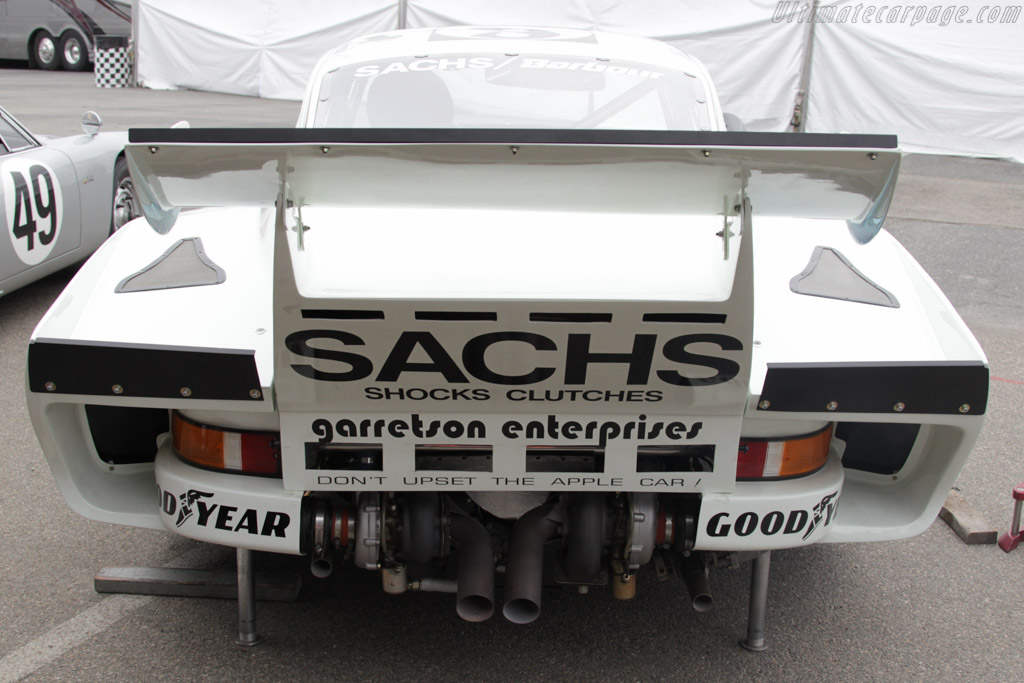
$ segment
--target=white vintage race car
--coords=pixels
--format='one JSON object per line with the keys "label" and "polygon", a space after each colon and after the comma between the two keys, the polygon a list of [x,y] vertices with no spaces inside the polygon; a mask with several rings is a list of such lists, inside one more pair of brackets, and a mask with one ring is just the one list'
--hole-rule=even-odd
{"label": "white vintage race car", "polygon": [[86,258],[114,231],[139,214],[124,152],[128,136],[123,132],[98,133],[102,122],[95,112],[86,112],[82,119],[83,135],[63,137],[36,136],[0,107],[0,227],[7,237],[0,237],[0,296]]}
{"label": "white vintage race car", "polygon": [[309,555],[315,577],[342,559],[381,574],[385,592],[455,591],[458,614],[473,622],[489,618],[500,597],[505,618],[524,624],[539,617],[542,585],[610,586],[617,597],[630,598],[643,565],[680,573],[700,610],[711,606],[707,577],[713,567],[755,560],[748,647],[762,648],[769,551],[817,543],[898,539],[929,527],[981,430],[989,390],[986,356],[940,290],[882,225],[901,157],[892,136],[731,132],[703,65],[658,41],[565,30],[451,28],[389,33],[355,41],[325,56],[312,74],[297,130],[133,130],[127,154],[146,217],[117,232],[83,268],[39,324],[29,348],[28,397],[34,425],[60,489],[73,509],[92,519],[155,528],[243,549]]}

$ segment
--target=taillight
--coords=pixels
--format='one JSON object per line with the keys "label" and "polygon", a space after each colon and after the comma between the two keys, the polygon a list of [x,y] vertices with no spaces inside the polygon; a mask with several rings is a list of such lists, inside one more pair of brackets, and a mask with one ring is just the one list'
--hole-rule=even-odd
{"label": "taillight", "polygon": [[781,439],[766,439],[744,438],[740,440],[737,465],[737,480],[776,479],[795,477],[812,473],[824,466],[828,457],[832,434],[832,426],[830,425],[818,432],[810,435]]}
{"label": "taillight", "polygon": [[195,465],[212,469],[251,474],[280,476],[280,435],[273,432],[246,432],[200,425],[174,412],[171,425],[174,449],[181,458]]}

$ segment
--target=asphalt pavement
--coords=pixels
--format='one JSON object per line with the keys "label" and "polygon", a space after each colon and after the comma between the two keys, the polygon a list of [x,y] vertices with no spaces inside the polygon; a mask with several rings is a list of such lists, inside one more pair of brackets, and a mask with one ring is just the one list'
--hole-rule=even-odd
{"label": "asphalt pavement", "polygon": [[[258,604],[257,617],[264,643],[248,651],[235,646],[236,604],[229,600],[100,595],[93,591],[92,577],[104,566],[233,567],[233,550],[203,545],[172,534],[91,522],[72,513],[57,491],[31,427],[23,398],[26,345],[34,325],[74,273],[66,270],[0,299],[0,585],[0,682],[20,680],[130,681],[151,680],[766,680],[979,681],[1020,679],[1024,670],[1024,548],[1006,555],[993,546],[967,546],[940,520],[914,539],[870,544],[826,545],[773,553],[766,653],[749,653],[738,646],[746,621],[749,567],[712,573],[715,608],[704,615],[692,612],[680,581],[658,582],[651,571],[640,573],[636,600],[618,603],[603,589],[582,595],[567,590],[546,595],[540,620],[524,628],[497,618],[475,626],[456,617],[452,595],[436,594],[383,595],[377,575],[345,566],[325,581],[306,580],[298,602]],[[914,155],[907,158],[887,226],[931,273],[977,336],[989,356],[992,378],[989,412],[981,440],[956,484],[967,500],[1001,532],[1009,528],[1012,484],[1024,481],[1022,401],[1024,397],[1024,313],[1024,167],[1000,161]],[[168,125],[185,118],[194,126],[290,126],[298,114],[298,103],[199,93],[94,88],[91,75],[0,68],[0,103],[36,133],[74,134],[83,110],[96,109],[109,129]],[[260,569],[306,572],[304,560],[259,555]]]}

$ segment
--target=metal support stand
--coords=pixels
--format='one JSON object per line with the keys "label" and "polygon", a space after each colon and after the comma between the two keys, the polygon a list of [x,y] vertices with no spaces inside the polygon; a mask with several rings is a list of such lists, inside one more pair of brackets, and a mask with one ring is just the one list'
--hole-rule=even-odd
{"label": "metal support stand", "polygon": [[257,645],[261,639],[257,632],[255,621],[255,571],[253,566],[252,551],[248,549],[237,548],[237,572],[239,627],[236,643],[241,646],[248,647]]}
{"label": "metal support stand", "polygon": [[100,593],[110,593],[205,598],[237,599],[239,614],[238,644],[249,647],[261,641],[255,626],[255,599],[291,602],[297,600],[301,587],[300,576],[272,575],[257,576],[250,550],[236,549],[236,567],[235,571],[176,568],[108,567],[101,569],[94,581],[95,590]]}
{"label": "metal support stand", "polygon": [[751,572],[751,585],[746,638],[740,642],[741,646],[750,651],[759,652],[766,650],[765,637],[765,631],[771,551],[761,551],[753,561]]}
{"label": "metal support stand", "polygon": [[998,541],[999,547],[1005,552],[1009,552],[1015,549],[1024,538],[1024,529],[1021,528],[1022,506],[1024,503],[1024,482],[1014,487],[1012,495],[1015,502],[1010,532],[1001,536]]}

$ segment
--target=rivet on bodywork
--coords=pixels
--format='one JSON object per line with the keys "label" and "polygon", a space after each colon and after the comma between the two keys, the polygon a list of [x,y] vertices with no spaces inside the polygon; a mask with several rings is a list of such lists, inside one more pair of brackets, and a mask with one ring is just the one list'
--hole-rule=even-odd
{"label": "rivet on bodywork", "polygon": [[181,387],[180,392],[180,394],[184,397],[190,397],[192,394],[192,390],[188,387]]}
{"label": "rivet on bodywork", "polygon": [[320,151],[324,154],[330,153],[329,152],[331,148],[328,146],[321,146]]}
{"label": "rivet on bodywork", "polygon": [[47,381],[44,386],[47,391],[52,392],[56,390],[56,384],[51,381]]}
{"label": "rivet on bodywork", "polygon": [[159,148],[160,147],[154,146],[150,146],[148,149],[151,154],[154,154],[158,152]]}
{"label": "rivet on bodywork", "polygon": [[765,410],[769,409],[771,405],[770,401],[766,400],[762,400],[758,405],[759,409]]}
{"label": "rivet on bodywork", "polygon": [[830,401],[827,405],[826,403],[826,409],[830,411],[835,411],[838,407],[838,403],[834,401]]}
{"label": "rivet on bodywork", "polygon": [[971,408],[970,404],[966,404],[962,404],[959,408],[959,412],[965,414],[969,412]]}
{"label": "rivet on bodywork", "polygon": [[710,150],[705,149],[700,151],[703,157],[709,157],[711,154]]}
{"label": "rivet on bodywork", "polygon": [[519,150],[519,146],[510,146],[510,150],[513,155],[517,154]]}
{"label": "rivet on bodywork", "polygon": [[904,403],[902,402],[898,402],[893,406],[893,410],[896,412],[902,412],[904,411],[906,407]]}
{"label": "rivet on bodywork", "polygon": [[877,159],[878,158],[878,154],[874,152],[872,152],[867,155],[869,159],[873,161]]}
{"label": "rivet on bodywork", "polygon": [[118,384],[116,384],[112,386],[112,390],[114,394],[122,394],[124,390],[122,386]]}
{"label": "rivet on bodywork", "polygon": [[261,391],[257,389],[254,389],[249,392],[250,397],[254,399],[259,399],[263,396],[262,395]]}

